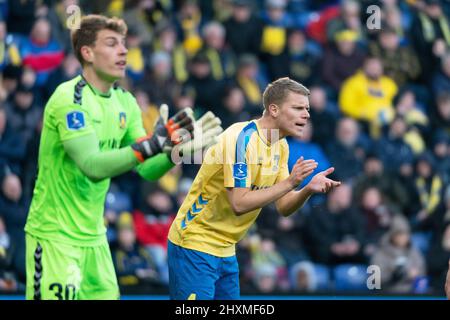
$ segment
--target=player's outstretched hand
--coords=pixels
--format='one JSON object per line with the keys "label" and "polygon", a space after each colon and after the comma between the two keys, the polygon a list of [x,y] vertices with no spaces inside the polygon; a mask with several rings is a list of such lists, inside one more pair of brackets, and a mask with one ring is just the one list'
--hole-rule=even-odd
{"label": "player's outstretched hand", "polygon": [[221,120],[210,111],[209,111],[202,116],[202,117],[195,121],[194,130],[194,138],[188,141],[183,142],[174,149],[178,151],[180,156],[190,154],[194,154],[200,150],[204,150],[208,148],[212,145],[217,142],[217,138],[219,134],[223,132],[223,128],[221,126]]}
{"label": "player's outstretched hand", "polygon": [[334,168],[330,166],[330,168],[315,175],[308,184],[307,187],[311,192],[316,193],[326,193],[329,191],[333,188],[338,186],[342,183],[341,182],[332,180],[327,177],[330,174],[334,172]]}
{"label": "player's outstretched hand", "polygon": [[317,167],[318,163],[314,160],[306,160],[305,161],[303,157],[300,157],[297,161],[293,167],[290,175],[289,178],[288,178],[293,188],[297,187],[298,185],[302,183],[304,179],[310,175]]}
{"label": "player's outstretched hand", "polygon": [[171,153],[173,146],[182,143],[183,141],[191,139],[194,134],[194,118],[192,108],[184,108],[169,119],[168,118],[169,110],[167,105],[163,104],[160,108],[160,116],[155,126],[153,133],[137,140],[132,146],[132,148],[138,160],[142,162],[148,158],[162,152]]}

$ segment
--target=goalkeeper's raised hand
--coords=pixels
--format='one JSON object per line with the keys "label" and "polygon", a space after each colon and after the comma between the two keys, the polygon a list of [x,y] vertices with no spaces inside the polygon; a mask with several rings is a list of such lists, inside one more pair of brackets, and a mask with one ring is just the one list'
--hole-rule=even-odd
{"label": "goalkeeper's raised hand", "polygon": [[174,151],[178,152],[178,156],[182,157],[186,155],[193,155],[198,151],[207,149],[217,141],[217,136],[224,131],[221,125],[221,120],[217,117],[210,110],[199,119],[195,122],[193,139],[184,142],[175,147]]}
{"label": "goalkeeper's raised hand", "polygon": [[173,146],[181,143],[185,140],[193,139],[191,138],[194,133],[194,120],[192,108],[186,108],[180,111],[168,120],[169,113],[167,104],[163,104],[160,108],[160,116],[155,126],[153,133],[149,135],[139,139],[131,146],[138,160],[142,162],[148,158],[162,152],[171,153]]}

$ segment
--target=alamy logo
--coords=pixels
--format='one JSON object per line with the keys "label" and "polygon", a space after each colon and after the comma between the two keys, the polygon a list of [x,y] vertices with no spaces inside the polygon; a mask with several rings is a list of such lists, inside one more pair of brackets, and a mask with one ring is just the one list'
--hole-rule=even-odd
{"label": "alamy logo", "polygon": [[375,289],[380,290],[381,288],[381,270],[379,266],[375,265],[372,265],[368,266],[367,271],[368,277],[366,283],[367,287],[370,291]]}
{"label": "alamy logo", "polygon": [[80,28],[81,18],[81,10],[79,6],[75,5],[69,5],[66,9],[67,18],[66,21],[66,27],[71,30],[78,29]]}

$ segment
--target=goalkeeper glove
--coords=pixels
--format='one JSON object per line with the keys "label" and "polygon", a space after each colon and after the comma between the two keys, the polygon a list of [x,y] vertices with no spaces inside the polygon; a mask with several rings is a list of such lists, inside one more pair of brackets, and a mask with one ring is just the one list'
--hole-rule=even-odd
{"label": "goalkeeper glove", "polygon": [[194,155],[197,151],[207,149],[217,141],[217,136],[224,130],[221,126],[221,120],[217,117],[210,110],[199,119],[195,122],[194,129],[194,138],[188,141],[183,142],[176,147],[176,151],[178,151],[179,156],[188,155]]}
{"label": "goalkeeper glove", "polygon": [[171,153],[173,146],[178,144],[187,139],[194,133],[194,120],[192,108],[186,108],[180,111],[168,120],[168,106],[164,103],[160,108],[160,117],[155,126],[153,133],[139,139],[133,144],[131,146],[137,158],[140,162],[144,162],[148,158],[162,152]]}

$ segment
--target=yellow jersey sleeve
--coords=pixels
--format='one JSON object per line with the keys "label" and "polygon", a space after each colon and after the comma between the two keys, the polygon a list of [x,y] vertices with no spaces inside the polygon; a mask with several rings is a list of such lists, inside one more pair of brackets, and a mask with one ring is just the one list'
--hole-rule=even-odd
{"label": "yellow jersey sleeve", "polygon": [[229,135],[224,135],[221,142],[222,144],[224,159],[223,169],[224,175],[224,187],[229,188],[250,188],[252,181],[252,171],[250,167],[252,163],[250,156],[252,153],[248,151],[251,144],[253,133],[257,132],[257,128],[255,122],[250,122],[242,128],[241,126],[236,126]]}

